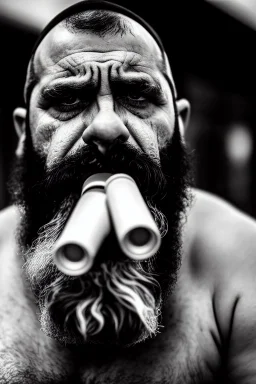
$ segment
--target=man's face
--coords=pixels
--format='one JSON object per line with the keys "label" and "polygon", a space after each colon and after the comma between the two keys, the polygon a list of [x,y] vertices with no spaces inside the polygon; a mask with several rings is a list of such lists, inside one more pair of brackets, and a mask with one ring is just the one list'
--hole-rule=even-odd
{"label": "man's face", "polygon": [[47,158],[47,167],[54,165],[67,156],[76,152],[84,146],[86,142],[94,142],[103,153],[106,148],[106,142],[112,141],[118,137],[123,138],[127,143],[157,159],[159,155],[159,150],[172,135],[175,116],[171,91],[169,86],[160,69],[161,65],[161,53],[156,43],[146,30],[134,21],[130,21],[132,33],[120,34],[102,37],[83,31],[72,33],[62,24],[58,25],[45,37],[38,50],[35,57],[35,67],[40,80],[33,90],[30,103],[31,107],[30,120],[33,142],[38,151],[45,154]]}
{"label": "man's face", "polygon": [[[135,22],[130,20],[130,33],[100,36],[84,31],[72,32],[65,27],[63,23],[58,25],[44,38],[35,55],[35,70],[39,80],[32,92],[30,102],[29,129],[32,141],[27,139],[26,150],[21,160],[22,173],[18,171],[18,181],[21,185],[21,193],[15,192],[16,201],[24,210],[20,244],[25,260],[25,270],[40,307],[42,328],[49,335],[67,343],[94,342],[111,342],[123,345],[133,344],[157,333],[162,302],[175,281],[180,259],[180,218],[187,204],[186,157],[180,137],[172,92],[161,70],[161,53],[156,43],[146,30]],[[52,248],[80,194],[82,184],[87,177],[96,172],[122,172],[130,174],[136,181],[164,237],[159,254],[145,263],[132,262],[126,259],[118,247],[113,236],[108,238],[97,256],[95,265],[89,273],[78,278],[70,278],[58,271],[52,260]]]}

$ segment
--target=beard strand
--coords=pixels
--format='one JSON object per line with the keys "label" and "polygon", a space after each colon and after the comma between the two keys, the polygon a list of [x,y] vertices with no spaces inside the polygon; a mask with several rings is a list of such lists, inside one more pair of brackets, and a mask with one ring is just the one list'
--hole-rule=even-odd
{"label": "beard strand", "polygon": [[[73,199],[68,197],[62,205],[57,215],[47,224],[40,229],[37,238],[25,253],[24,257],[26,261],[23,267],[29,279],[32,289],[36,296],[40,312],[40,322],[43,331],[50,336],[55,335],[65,343],[73,343],[100,340],[110,343],[114,341],[126,341],[125,330],[133,330],[137,342],[154,335],[158,332],[158,317],[160,313],[161,301],[161,290],[158,282],[154,277],[147,264],[148,271],[145,270],[143,263],[135,262],[114,262],[109,260],[101,264],[97,270],[93,270],[84,276],[78,277],[67,276],[58,271],[53,261],[53,247],[65,224],[73,205]],[[128,344],[132,344],[129,336]]]}

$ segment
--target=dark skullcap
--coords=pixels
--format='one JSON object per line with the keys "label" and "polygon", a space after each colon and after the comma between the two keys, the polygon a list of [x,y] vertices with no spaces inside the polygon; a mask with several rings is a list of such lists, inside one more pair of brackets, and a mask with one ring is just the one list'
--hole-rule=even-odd
{"label": "dark skullcap", "polygon": [[155,40],[163,53],[165,51],[161,40],[159,36],[156,32],[143,18],[126,8],[115,3],[110,2],[102,0],[85,0],[77,3],[65,9],[53,18],[46,26],[42,31],[39,36],[32,50],[32,55],[33,55],[41,42],[51,29],[59,23],[69,17],[80,12],[91,10],[96,10],[98,9],[103,10],[107,10],[117,12],[130,18],[136,21],[146,29],[152,36]]}

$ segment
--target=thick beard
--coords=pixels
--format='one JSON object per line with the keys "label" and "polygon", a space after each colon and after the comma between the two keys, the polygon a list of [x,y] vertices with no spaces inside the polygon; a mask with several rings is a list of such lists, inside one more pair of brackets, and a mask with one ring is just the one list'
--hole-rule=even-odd
{"label": "thick beard", "polygon": [[[160,153],[161,167],[156,159],[151,159],[145,154],[141,154],[124,144],[117,143],[103,158],[94,147],[87,146],[77,155],[65,159],[52,169],[44,171],[45,160],[35,153],[28,137],[24,157],[19,159],[12,176],[11,186],[14,201],[20,208],[23,214],[23,219],[20,226],[19,239],[20,248],[25,261],[24,268],[30,285],[39,305],[42,330],[48,335],[66,344],[80,344],[85,342],[110,343],[129,346],[156,334],[160,326],[160,316],[162,305],[174,287],[181,259],[181,223],[191,199],[189,188],[189,161],[176,124],[172,140]],[[89,273],[79,277],[69,277],[60,272],[53,262],[52,249],[80,195],[82,184],[87,177],[97,172],[126,173],[134,178],[154,217],[162,235],[162,244],[158,253],[146,262],[131,262],[124,257],[113,237],[107,239],[97,257],[98,262]]]}

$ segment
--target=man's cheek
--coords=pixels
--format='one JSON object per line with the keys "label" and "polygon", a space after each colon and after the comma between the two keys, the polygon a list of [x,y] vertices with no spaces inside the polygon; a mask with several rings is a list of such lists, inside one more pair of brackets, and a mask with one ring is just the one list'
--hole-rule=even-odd
{"label": "man's cheek", "polygon": [[52,124],[51,129],[51,137],[46,146],[45,144],[45,148],[47,148],[47,157],[46,166],[50,167],[57,164],[58,162],[62,160],[68,155],[74,154],[79,152],[85,145],[82,139],[82,135],[86,126],[81,115],[67,121],[62,121]]}
{"label": "man's cheek", "polygon": [[158,145],[159,150],[165,148],[167,144],[170,140],[172,136],[173,135],[175,122],[171,119],[164,113],[158,113],[151,121],[151,126],[155,134]]}
{"label": "man's cheek", "polygon": [[136,143],[135,149],[137,146],[139,151],[143,150],[142,151],[151,158],[155,160],[159,158],[159,152],[156,134],[155,133],[152,127],[153,123],[151,119],[147,119],[145,120],[137,121],[129,125],[131,125],[130,131]]}
{"label": "man's cheek", "polygon": [[39,119],[33,119],[32,117],[30,124],[30,130],[32,138],[33,146],[36,152],[40,155],[46,158],[49,151],[50,146],[54,136],[58,128],[58,124],[54,122],[47,120],[46,113]]}

